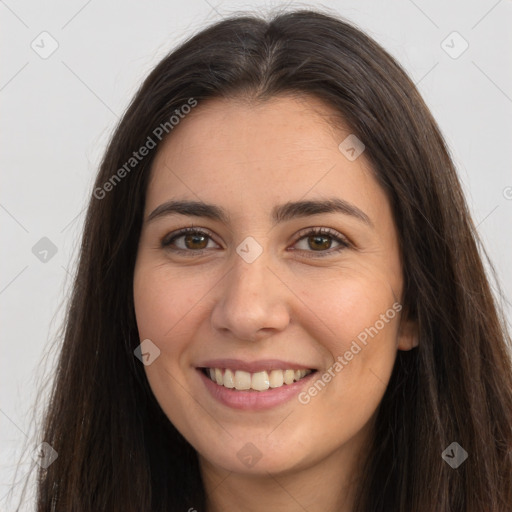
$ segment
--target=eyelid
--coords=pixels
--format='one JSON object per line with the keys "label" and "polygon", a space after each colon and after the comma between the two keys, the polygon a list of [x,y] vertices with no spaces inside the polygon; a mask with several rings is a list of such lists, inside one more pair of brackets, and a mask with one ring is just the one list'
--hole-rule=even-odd
{"label": "eyelid", "polygon": [[195,234],[196,233],[203,234],[205,235],[216,244],[220,245],[215,239],[212,233],[208,229],[197,226],[191,225],[169,233],[163,237],[160,244],[162,248],[172,250],[175,252],[188,253],[200,254],[208,249],[195,250],[195,251],[176,248],[169,249],[171,246],[171,242],[183,236],[191,233]]}
{"label": "eyelid", "polygon": [[301,240],[309,236],[328,236],[339,244],[339,247],[329,249],[324,251],[319,251],[295,249],[291,248],[292,252],[296,251],[300,252],[310,258],[318,258],[327,257],[331,255],[336,254],[348,248],[354,248],[354,246],[350,240],[346,236],[334,229],[325,227],[316,227],[312,227],[304,228],[298,232],[293,245],[297,244]]}
{"label": "eyelid", "polygon": [[349,239],[344,235],[336,230],[332,228],[312,226],[310,227],[304,228],[299,231],[296,236],[296,241],[301,239],[308,235],[312,235],[316,234],[327,235],[339,241],[348,245],[352,245]]}
{"label": "eyelid", "polygon": [[[294,245],[308,236],[328,236],[338,243],[339,247],[322,251],[317,251],[290,248],[291,251],[297,251],[303,253],[309,253],[308,257],[321,257],[330,255],[341,251],[341,250],[354,246],[346,236],[331,228],[310,226],[302,229],[295,235]],[[217,245],[221,245],[216,241],[214,236],[207,228],[191,225],[172,232],[165,235],[161,241],[161,247],[177,253],[186,253],[192,255],[199,255],[212,249],[187,250],[175,247],[171,249],[171,245],[173,241],[189,233],[206,235],[212,241]]]}

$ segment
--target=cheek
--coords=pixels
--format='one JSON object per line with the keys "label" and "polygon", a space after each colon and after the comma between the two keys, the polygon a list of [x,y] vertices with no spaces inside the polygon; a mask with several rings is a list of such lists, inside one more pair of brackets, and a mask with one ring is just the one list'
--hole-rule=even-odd
{"label": "cheek", "polygon": [[300,317],[307,316],[310,329],[318,333],[314,338],[325,345],[334,357],[349,349],[352,341],[358,339],[362,342],[366,339],[379,337],[389,340],[395,340],[397,331],[395,319],[399,316],[395,309],[400,307],[396,301],[389,282],[375,274],[358,274],[353,271],[344,276],[339,276],[335,279],[326,278],[314,283],[302,284],[299,292],[303,298],[304,307]]}
{"label": "cheek", "polygon": [[172,339],[177,341],[183,337],[175,336],[177,332],[183,330],[193,317],[195,307],[200,301],[203,290],[187,280],[181,279],[166,270],[165,265],[155,266],[146,265],[142,262],[135,270],[134,281],[134,303],[137,323],[141,339],[148,338],[153,340],[158,344],[165,344],[159,348],[163,351],[168,340]]}
{"label": "cheek", "polygon": [[361,414],[361,419],[377,406],[384,392],[390,377],[396,356],[396,351],[400,304],[396,302],[389,283],[373,274],[361,275],[355,277],[326,281],[319,286],[303,291],[306,307],[302,319],[307,318],[310,332],[328,354],[330,363],[326,371],[318,375],[317,385],[307,391],[304,401],[317,395],[324,395],[325,403],[337,408],[342,407],[346,410],[353,410],[355,415]]}
{"label": "cheek", "polygon": [[158,402],[166,414],[172,412],[171,420],[180,426],[184,418],[180,405],[190,397],[184,392],[183,383],[186,378],[184,372],[188,367],[185,359],[193,330],[190,324],[196,324],[201,320],[196,316],[200,313],[199,302],[205,291],[191,285],[189,281],[173,274],[165,265],[148,262],[142,257],[136,264],[133,288],[136,319],[140,340],[149,339],[160,349],[159,356],[150,364],[144,367],[149,384]]}

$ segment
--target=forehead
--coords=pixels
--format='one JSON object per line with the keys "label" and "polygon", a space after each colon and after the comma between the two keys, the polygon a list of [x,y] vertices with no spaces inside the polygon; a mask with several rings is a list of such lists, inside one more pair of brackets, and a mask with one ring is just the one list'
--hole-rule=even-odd
{"label": "forehead", "polygon": [[[242,97],[232,99],[214,98],[199,104],[172,132],[159,151],[159,159],[170,153],[188,159],[204,156],[205,151],[215,152],[218,159],[223,152],[226,158],[237,157],[240,161],[263,162],[270,159],[279,161],[293,159],[294,155],[309,153],[311,158],[322,156],[326,158],[325,150],[338,147],[336,142],[343,133],[349,134],[350,130],[343,125],[339,115],[317,98],[309,96],[279,96],[263,101],[246,99]],[[336,129],[333,125],[337,121]]]}
{"label": "forehead", "polygon": [[227,209],[269,211],[275,203],[303,199],[315,199],[335,195],[359,205],[370,216],[388,206],[383,192],[376,182],[370,164],[363,154],[354,161],[349,160],[337,146],[351,134],[350,128],[343,123],[338,114],[319,99],[307,96],[281,96],[262,102],[257,102],[240,99],[213,99],[199,105],[174,128],[159,150],[154,162],[146,200],[147,211],[172,198],[187,198],[209,202],[221,202]]}

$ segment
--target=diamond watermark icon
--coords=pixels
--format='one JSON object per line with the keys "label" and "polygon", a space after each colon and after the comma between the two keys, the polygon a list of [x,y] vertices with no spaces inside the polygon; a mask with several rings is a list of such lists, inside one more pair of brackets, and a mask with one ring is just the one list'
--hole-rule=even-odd
{"label": "diamond watermark icon", "polygon": [[456,442],[452,442],[442,453],[442,457],[453,469],[457,469],[468,457],[468,453]]}
{"label": "diamond watermark icon", "polygon": [[48,237],[42,237],[32,248],[32,253],[43,263],[47,263],[57,252],[57,247]]}
{"label": "diamond watermark icon", "polygon": [[445,52],[449,56],[453,59],[457,59],[468,49],[469,43],[463,37],[459,32],[453,31],[441,42],[441,47]]}
{"label": "diamond watermark icon", "polygon": [[350,161],[354,161],[365,151],[365,145],[355,134],[351,134],[341,142],[338,147],[341,153]]}
{"label": "diamond watermark icon", "polygon": [[46,31],[42,31],[31,43],[31,48],[43,59],[47,59],[59,48],[59,44],[55,38],[51,34]]}
{"label": "diamond watermark icon", "polygon": [[53,449],[51,445],[46,442],[42,442],[32,453],[32,458],[38,465],[44,469],[46,469],[57,459],[58,455],[57,451]]}
{"label": "diamond watermark icon", "polygon": [[237,452],[237,456],[240,461],[246,466],[250,468],[254,467],[258,461],[262,458],[262,454],[260,450],[252,443],[248,442]]}
{"label": "diamond watermark icon", "polygon": [[150,365],[159,357],[161,352],[157,345],[153,343],[150,339],[145,339],[134,351],[134,355],[146,366]]}
{"label": "diamond watermark icon", "polygon": [[241,244],[237,245],[236,252],[248,263],[252,263],[262,254],[263,250],[262,246],[252,237],[249,236],[244,239]]}

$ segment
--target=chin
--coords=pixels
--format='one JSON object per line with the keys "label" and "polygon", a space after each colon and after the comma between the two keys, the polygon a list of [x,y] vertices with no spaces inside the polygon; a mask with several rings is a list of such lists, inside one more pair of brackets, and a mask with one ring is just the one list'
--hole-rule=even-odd
{"label": "chin", "polygon": [[[306,461],[308,451],[297,443],[270,443],[264,440],[266,433],[259,441],[256,436],[251,437],[246,435],[243,441],[234,440],[229,446],[223,446],[223,450],[205,451],[200,454],[200,458],[205,459],[207,463],[235,473],[256,476],[264,476],[287,473],[302,469],[308,465]],[[300,455],[298,449],[300,446]]]}

